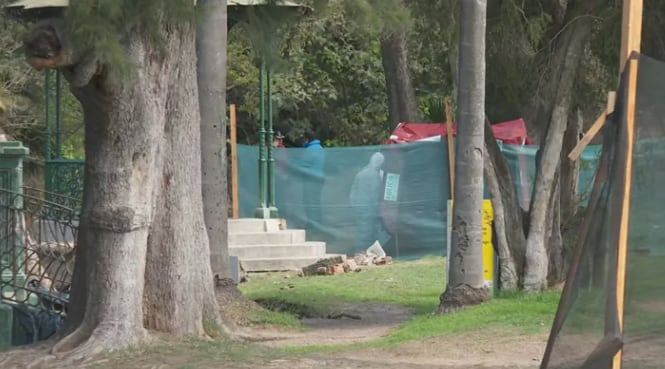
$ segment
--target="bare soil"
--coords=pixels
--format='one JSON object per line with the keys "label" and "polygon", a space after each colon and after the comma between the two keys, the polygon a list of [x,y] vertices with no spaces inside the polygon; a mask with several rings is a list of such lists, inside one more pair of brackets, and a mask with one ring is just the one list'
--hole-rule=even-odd
{"label": "bare soil", "polygon": [[243,328],[239,331],[243,337],[251,341],[255,341],[270,347],[301,346],[317,346],[350,344],[371,341],[386,335],[400,324],[411,318],[414,314],[414,310],[396,305],[376,304],[349,304],[336,305],[326,318],[306,318],[302,319],[305,330],[285,330],[281,328]]}

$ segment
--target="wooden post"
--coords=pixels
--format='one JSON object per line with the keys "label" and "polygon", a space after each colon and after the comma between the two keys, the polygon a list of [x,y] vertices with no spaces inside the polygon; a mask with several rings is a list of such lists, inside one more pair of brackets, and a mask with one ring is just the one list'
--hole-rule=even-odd
{"label": "wooden post", "polygon": [[620,73],[622,72],[630,56],[634,52],[641,52],[642,27],[643,7],[643,0],[623,0],[623,7],[622,32],[620,62]]}
{"label": "wooden post", "polygon": [[232,183],[232,219],[239,219],[239,198],[238,175],[238,165],[237,142],[237,118],[236,105],[231,103],[230,108],[230,141],[231,149]]}
{"label": "wooden post", "polygon": [[579,159],[581,155],[584,150],[590,143],[600,131],[605,124],[607,117],[614,112],[615,105],[616,101],[616,92],[608,92],[608,99],[606,109],[598,118],[587,131],[582,138],[577,144],[573,150],[569,154],[569,159],[574,161]]}
{"label": "wooden post", "polygon": [[[624,327],[625,295],[626,275],[628,248],[630,207],[633,173],[633,152],[635,139],[636,97],[637,92],[638,60],[630,60],[626,109],[627,125],[626,129],[627,139],[627,157],[625,167],[626,172],[624,192],[624,200],[622,208],[619,236],[616,291],[618,320],[619,329],[622,335]],[[623,5],[622,36],[620,62],[622,72],[633,52],[640,52],[641,48],[643,5],[643,0],[624,0]],[[623,348],[615,356],[613,362],[613,369],[622,369]]]}
{"label": "wooden post", "polygon": [[444,101],[446,117],[447,139],[448,146],[449,166],[450,193],[450,199],[454,198],[455,169],[455,146],[454,142],[453,121],[451,103],[449,97],[446,97]]}
{"label": "wooden post", "polygon": [[[635,137],[636,93],[638,66],[637,60],[630,60],[630,71],[628,87],[628,98],[626,102],[627,127],[626,131],[627,136],[627,155],[625,167],[626,172],[625,176],[624,199],[622,207],[621,218],[619,233],[619,240],[617,262],[617,275],[616,292],[618,325],[620,331],[623,335],[624,319],[626,274],[628,250],[630,209],[633,173],[633,153]],[[614,356],[613,369],[622,369],[622,349]]]}

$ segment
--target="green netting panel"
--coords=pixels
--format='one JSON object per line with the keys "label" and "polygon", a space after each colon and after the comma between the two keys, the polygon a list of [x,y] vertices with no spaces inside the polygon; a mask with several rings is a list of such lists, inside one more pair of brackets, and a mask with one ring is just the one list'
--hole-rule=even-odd
{"label": "green netting panel", "polygon": [[[449,197],[447,141],[439,142],[420,142],[408,144],[360,147],[326,148],[322,174],[308,168],[309,151],[301,148],[276,149],[276,201],[281,217],[286,219],[289,229],[307,229],[308,239],[326,241],[328,252],[351,254],[366,249],[377,238],[391,256],[402,258],[417,258],[426,255],[444,255],[446,251],[446,203]],[[258,203],[258,147],[239,145],[238,151],[239,161],[240,217],[253,217]],[[502,151],[512,170],[517,192],[523,207],[528,208],[535,172],[535,157],[538,147],[502,145]],[[600,146],[592,146],[584,152],[582,170],[580,177],[580,193],[587,193],[594,174]],[[367,167],[372,156],[379,152],[384,158],[380,171]],[[358,184],[352,192],[354,179]]]}
{"label": "green netting panel", "polygon": [[[581,232],[579,245],[555,320],[542,368],[555,369],[630,369],[663,368],[665,361],[665,238],[665,219],[663,215],[665,207],[665,106],[665,63],[640,55],[638,68],[634,150],[628,151],[629,93],[627,78],[631,63],[624,74],[612,122],[605,129],[606,145],[603,152],[607,165],[601,160],[596,182],[598,201],[585,220],[588,227]],[[618,261],[619,233],[626,180],[631,173],[628,246],[624,300],[618,295]],[[622,360],[619,367],[613,364],[613,357],[623,348]],[[632,156],[632,173],[628,171],[626,159]],[[619,327],[622,316],[624,324],[623,330]],[[622,305],[625,313],[620,313]]]}
{"label": "green netting panel", "polygon": [[[536,174],[536,156],[539,146],[500,145],[501,150],[511,169],[516,191],[521,207],[528,210],[529,206]],[[589,145],[583,152],[580,158],[580,168],[578,189],[581,205],[586,206],[595,175],[596,171],[597,163],[600,157],[602,145]]]}
{"label": "green netting panel", "polygon": [[636,141],[633,157],[633,183],[631,196],[629,252],[627,271],[625,315],[624,326],[624,356],[623,369],[661,368],[665,366],[665,282],[665,106],[665,63],[645,56],[640,56],[637,92]]}
{"label": "green netting panel", "polygon": [[[419,257],[428,254],[444,255],[445,251],[445,212],[449,191],[446,146],[441,143],[419,143],[415,144],[338,148],[326,148],[322,181],[317,180],[319,174],[314,170],[306,168],[309,151],[301,148],[276,150],[276,201],[281,217],[286,219],[289,228],[307,229],[308,239],[327,241],[327,252],[352,254],[356,251],[365,250],[377,238],[390,254],[397,257]],[[240,145],[238,150],[239,162],[240,208],[242,217],[252,217],[258,202],[258,155],[257,148]],[[380,171],[368,166],[371,157],[377,153],[383,154],[384,162]],[[390,190],[384,190],[386,181]]]}

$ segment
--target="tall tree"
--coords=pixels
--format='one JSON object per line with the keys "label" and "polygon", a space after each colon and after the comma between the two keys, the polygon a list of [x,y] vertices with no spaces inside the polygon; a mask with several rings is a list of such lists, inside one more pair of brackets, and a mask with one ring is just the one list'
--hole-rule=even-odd
{"label": "tall tree", "polygon": [[409,38],[412,20],[410,12],[403,0],[345,0],[344,4],[347,9],[347,13],[356,20],[357,27],[369,33],[378,33],[381,40],[380,46],[388,99],[389,114],[388,121],[393,128],[397,123],[409,121],[413,122],[420,121],[420,111],[414,87],[412,81],[409,58]]}
{"label": "tall tree", "polygon": [[[384,19],[381,44],[381,53],[388,98],[389,116],[389,122],[392,127],[401,122],[416,122],[421,120],[419,107],[412,81],[409,58],[409,47],[410,25],[411,21],[408,10],[403,0],[388,1],[384,0],[377,0],[382,4],[377,4],[377,1],[370,1],[374,8],[385,14],[379,15]],[[390,3],[391,7],[386,7],[386,3]]]}
{"label": "tall tree", "polygon": [[205,335],[204,322],[219,322],[218,307],[214,297],[210,255],[203,217],[201,188],[200,127],[195,50],[194,6],[191,0],[148,0],[137,2],[120,2],[113,0],[94,2],[71,0],[64,20],[50,19],[34,25],[23,41],[28,60],[35,69],[58,68],[63,72],[84,110],[86,168],[83,207],[72,287],[72,295],[65,336],[52,350],[58,352],[74,350],[80,356],[92,355],[101,349],[112,350],[140,343],[147,337],[146,329],[181,335]]}
{"label": "tall tree", "polygon": [[467,306],[482,303],[489,297],[489,288],[484,284],[482,244],[483,200],[484,185],[483,178],[485,115],[485,41],[487,0],[463,0],[461,6],[459,65],[460,70],[458,95],[459,113],[459,128],[457,140],[456,169],[452,230],[452,241],[449,264],[449,277],[446,290],[440,297],[439,313],[453,312]]}
{"label": "tall tree", "polygon": [[[520,33],[514,35],[521,60],[531,60],[532,68],[525,70],[525,75],[536,71],[539,77],[530,89],[536,92],[521,101],[528,102],[526,118],[531,136],[542,143],[538,161],[535,187],[528,211],[524,215],[513,193],[510,175],[504,159],[497,150],[487,150],[494,167],[488,171],[488,181],[495,206],[495,221],[502,269],[515,270],[515,274],[502,274],[502,285],[505,277],[515,275],[518,280],[507,283],[502,287],[521,288],[536,292],[562,281],[566,270],[566,254],[561,229],[562,223],[567,223],[579,204],[579,198],[575,195],[579,166],[568,159],[567,154],[577,142],[581,123],[579,113],[585,107],[578,101],[582,95],[590,106],[598,105],[591,92],[581,93],[590,90],[581,68],[600,63],[587,53],[599,17],[611,17],[615,9],[606,9],[608,0],[600,0],[577,2],[562,2],[554,0],[543,3],[544,7],[529,1],[522,4],[519,19],[528,18],[531,13],[534,19],[508,23]],[[607,31],[597,30],[601,39],[607,39]],[[513,7],[509,9],[494,9],[498,11],[514,11]],[[602,78],[602,70],[594,72]],[[518,87],[517,91],[528,91]],[[498,25],[499,32],[504,28]],[[597,115],[595,108],[590,109]]]}
{"label": "tall tree", "polygon": [[[548,272],[552,270],[562,278],[562,259],[563,247],[560,234],[560,213],[559,178],[564,135],[572,109],[573,88],[585,49],[591,36],[594,19],[590,15],[604,4],[606,0],[595,0],[556,5],[562,8],[557,13],[566,14],[561,20],[561,32],[553,39],[554,53],[550,62],[552,66],[547,69],[546,82],[535,96],[532,120],[548,122],[538,162],[537,174],[530,212],[529,230],[526,245],[526,262],[524,286],[527,291],[540,291],[547,286]],[[552,257],[560,260],[553,265],[549,262]]]}
{"label": "tall tree", "polygon": [[201,146],[202,192],[205,222],[210,246],[211,265],[214,276],[219,279],[230,277],[227,232],[228,205],[227,186],[226,133],[226,75],[227,53],[227,0],[198,0],[201,17],[198,22],[196,33],[199,104],[201,119]]}
{"label": "tall tree", "polygon": [[[384,25],[383,35],[381,43],[381,52],[388,98],[389,116],[389,122],[393,128],[400,122],[418,122],[421,118],[415,91],[412,81],[409,59],[409,46],[408,42],[409,32],[405,19],[399,23],[395,22],[394,25],[387,21]],[[399,1],[394,5],[397,6],[389,11],[408,12],[402,1]]]}

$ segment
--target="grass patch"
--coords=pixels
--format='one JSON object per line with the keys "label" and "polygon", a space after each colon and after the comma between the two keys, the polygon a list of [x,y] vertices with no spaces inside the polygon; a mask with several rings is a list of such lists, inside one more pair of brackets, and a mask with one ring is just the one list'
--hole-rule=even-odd
{"label": "grass patch", "polygon": [[380,339],[371,342],[351,345],[309,346],[297,346],[287,347],[282,350],[290,353],[337,352],[352,349],[393,347],[406,342],[453,335],[457,334],[489,330],[494,331],[508,331],[512,333],[529,335],[544,334],[550,330],[552,322],[560,296],[559,292],[547,292],[536,295],[517,293],[496,296],[487,303],[477,306],[468,308],[458,313],[448,315],[418,314],[412,319],[406,322],[390,334]]}
{"label": "grass patch", "polygon": [[247,318],[251,324],[260,325],[268,325],[281,326],[298,329],[302,329],[302,324],[298,315],[290,312],[279,312],[262,309],[253,309],[248,312]]}
{"label": "grass patch", "polygon": [[[415,317],[384,338],[362,345],[354,344],[353,348],[366,347],[389,347],[405,342],[492,328],[504,328],[522,334],[542,334],[550,329],[561,292],[547,292],[535,295],[521,293],[499,294],[483,305],[468,308],[458,313],[444,316],[432,315],[439,303],[439,296],[445,288],[445,259],[438,257],[430,257],[410,262],[397,262],[392,265],[368,268],[358,273],[352,273],[336,276],[322,276],[299,278],[293,273],[254,274],[249,282],[240,286],[247,298],[266,301],[275,304],[279,302],[286,312],[302,316],[302,307],[307,306],[321,314],[329,311],[334,305],[345,302],[368,303],[390,303],[414,308],[417,312]],[[293,353],[298,353],[347,350],[350,346],[320,346],[290,347],[285,350]]]}
{"label": "grass patch", "polygon": [[420,315],[402,325],[400,329],[376,343],[380,345],[391,345],[406,341],[424,339],[439,336],[496,327],[501,328],[510,328],[520,333],[529,334],[541,333],[549,330],[555,313],[560,294],[556,292],[546,292],[538,295],[532,295],[520,293],[501,296],[497,296],[485,304],[468,308],[458,313],[443,316],[437,315]]}
{"label": "grass patch", "polygon": [[317,276],[302,278],[297,277],[295,273],[270,273],[252,274],[250,282],[239,285],[241,290],[248,298],[255,300],[279,300],[293,304],[308,306],[322,313],[327,312],[331,305],[342,302],[358,302],[391,303],[414,308],[420,313],[430,313],[438,303],[438,297],[445,287],[444,259],[439,257],[430,257],[412,262],[395,262],[393,265],[367,268],[360,272],[333,276]]}

